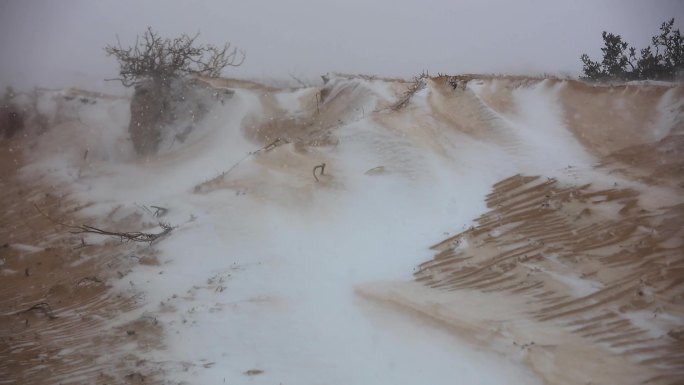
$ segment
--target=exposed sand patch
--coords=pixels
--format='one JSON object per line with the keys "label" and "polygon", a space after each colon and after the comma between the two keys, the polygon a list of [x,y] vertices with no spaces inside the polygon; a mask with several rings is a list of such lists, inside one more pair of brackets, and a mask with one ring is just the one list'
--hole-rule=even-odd
{"label": "exposed sand patch", "polygon": [[657,133],[662,131],[660,124],[667,126],[668,122],[662,122],[662,113],[681,113],[684,109],[681,102],[684,97],[684,87],[646,86],[621,85],[617,86],[595,86],[580,82],[566,82],[561,89],[561,104],[564,108],[568,126],[585,147],[596,155],[605,156],[628,147],[661,140]]}
{"label": "exposed sand patch", "polygon": [[417,287],[413,284],[392,284],[360,289],[365,295],[411,308],[472,335],[480,344],[510,355],[517,349],[526,351],[525,360],[550,384],[586,384],[639,383],[676,384],[684,374],[684,355],[680,330],[684,316],[684,229],[684,202],[649,211],[639,205],[639,192],[627,189],[596,190],[589,186],[560,186],[555,180],[517,175],[496,184],[487,201],[491,210],[478,219],[478,225],[432,247],[438,252],[434,259],[419,266],[415,276],[426,288]]}
{"label": "exposed sand patch", "polygon": [[629,178],[638,180],[651,185],[667,186],[671,187],[676,191],[684,192],[684,128],[681,134],[669,135],[661,140],[654,143],[640,144],[624,148],[611,154],[603,159],[601,166],[623,175]]}
{"label": "exposed sand patch", "polygon": [[[110,281],[124,278],[137,258],[145,257],[132,247],[113,240],[92,244],[88,237],[70,234],[66,229],[51,222],[35,210],[34,203],[50,216],[63,222],[80,223],[82,219],[77,218],[79,210],[86,205],[72,200],[63,188],[54,187],[41,180],[26,181],[18,177],[17,170],[23,163],[21,152],[22,143],[15,141],[0,142],[1,187],[0,196],[5,208],[0,215],[0,371],[1,383],[34,384],[76,383],[113,384],[136,383],[134,376],[148,377],[155,371],[133,354],[122,355],[117,353],[126,344],[135,343],[141,352],[160,345],[159,327],[135,322],[127,327],[112,327],[111,320],[135,308],[135,299],[122,297],[109,291]],[[110,352],[111,356],[103,358],[102,351]]]}
{"label": "exposed sand patch", "polygon": [[[514,98],[512,93],[516,88],[530,86],[540,82],[545,79],[518,78],[512,77],[503,77],[501,78],[492,78],[488,79],[479,96],[487,105],[495,111],[504,115],[515,115],[517,112]],[[465,84],[461,85],[465,91]],[[552,84],[556,82],[548,80]],[[483,79],[478,77],[477,79]]]}
{"label": "exposed sand patch", "polygon": [[[492,106],[484,105],[482,100],[467,88],[464,80],[455,88],[445,79],[432,80],[428,99],[432,116],[443,123],[447,127],[466,134],[477,139],[497,143],[504,143],[511,138],[491,123],[497,118],[490,110]],[[510,93],[499,89],[499,82],[494,82],[487,88],[486,95],[492,95],[496,91],[497,102],[494,97],[485,99],[507,111],[514,112]],[[489,88],[494,86],[495,90],[490,92]]]}

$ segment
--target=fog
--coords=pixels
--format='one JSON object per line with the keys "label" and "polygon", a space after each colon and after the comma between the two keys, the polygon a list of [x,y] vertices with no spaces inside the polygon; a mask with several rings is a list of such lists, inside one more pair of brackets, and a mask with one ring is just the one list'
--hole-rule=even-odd
{"label": "fog", "polygon": [[596,58],[600,55],[601,31],[606,30],[620,34],[629,42],[639,47],[645,46],[664,20],[674,17],[680,30],[684,17],[684,3],[678,0],[660,1],[621,0],[585,1],[447,1],[443,0],[399,1],[323,0],[177,1],[3,0],[0,4],[0,83],[22,88],[37,85],[48,87],[79,86],[97,89],[107,87],[102,79],[118,75],[115,59],[105,56],[103,46],[116,41],[117,34],[124,45],[129,45],[149,25],[165,36],[200,32],[200,42],[218,44],[228,41],[247,52],[247,59],[241,68],[226,68],[223,75],[246,78],[287,79],[292,75],[306,79],[314,79],[327,72],[357,73],[409,77],[424,70],[434,73],[493,73],[530,74],[549,73],[576,76],[581,72],[580,55],[585,52]]}

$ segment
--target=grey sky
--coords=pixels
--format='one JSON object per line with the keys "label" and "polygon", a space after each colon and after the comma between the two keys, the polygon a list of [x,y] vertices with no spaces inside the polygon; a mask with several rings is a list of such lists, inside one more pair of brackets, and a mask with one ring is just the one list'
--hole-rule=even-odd
{"label": "grey sky", "polygon": [[583,51],[598,58],[602,29],[618,33],[637,47],[645,46],[664,20],[674,17],[680,30],[684,19],[684,0],[578,0],[574,1],[526,0],[455,1],[435,0],[410,1],[398,0],[288,0],[195,1],[133,0],[100,1],[86,0],[0,0],[0,84],[64,86],[74,85],[103,88],[102,78],[116,76],[117,66],[114,60],[105,56],[103,46],[114,41],[117,33],[125,45],[133,42],[136,35],[150,25],[164,35],[201,32],[200,41],[218,44],[228,41],[248,51],[247,60],[241,68],[225,70],[224,76],[279,78],[287,78],[289,73],[309,78],[331,71],[408,77],[425,70],[435,73],[562,73],[577,75],[582,68],[578,58]]}

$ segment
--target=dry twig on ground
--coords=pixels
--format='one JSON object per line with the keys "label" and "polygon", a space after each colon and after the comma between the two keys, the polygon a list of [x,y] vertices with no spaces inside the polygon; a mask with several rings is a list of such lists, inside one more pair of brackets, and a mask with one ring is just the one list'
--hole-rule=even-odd
{"label": "dry twig on ground", "polygon": [[320,174],[321,176],[324,175],[324,170],[326,165],[327,164],[323,163],[322,164],[314,166],[313,169],[313,175],[317,183],[318,181],[319,183],[319,179],[316,174],[316,170],[319,169],[320,169]]}
{"label": "dry twig on ground", "polygon": [[[151,216],[154,217],[158,218],[163,216],[167,214],[169,210],[167,208],[159,206],[151,205],[148,207],[145,205],[140,205],[136,204],[136,206],[143,210]],[[154,211],[150,210],[154,208]]]}
{"label": "dry twig on ground", "polygon": [[258,155],[260,153],[269,151],[284,144],[290,143],[287,139],[277,138],[275,140],[265,146],[258,149],[254,151],[248,152],[243,158],[239,160],[231,166],[228,170],[221,173],[217,176],[199,184],[194,187],[194,192],[197,193],[202,191],[204,187],[216,182],[224,178],[231,172],[236,168],[245,160],[252,156]]}
{"label": "dry twig on ground", "polygon": [[158,233],[132,232],[122,232],[106,230],[87,225],[71,225],[54,220],[41,210],[35,203],[34,206],[38,212],[52,222],[71,229],[72,229],[71,234],[83,234],[88,233],[118,237],[123,241],[147,242],[152,243],[168,235],[175,227],[163,222],[159,222],[158,224],[162,229],[162,231]]}
{"label": "dry twig on ground", "polygon": [[401,109],[408,105],[411,99],[411,97],[419,91],[425,88],[427,84],[425,80],[429,78],[429,74],[426,72],[424,72],[414,78],[412,83],[409,88],[399,100],[398,102],[394,104],[391,108],[396,111]]}

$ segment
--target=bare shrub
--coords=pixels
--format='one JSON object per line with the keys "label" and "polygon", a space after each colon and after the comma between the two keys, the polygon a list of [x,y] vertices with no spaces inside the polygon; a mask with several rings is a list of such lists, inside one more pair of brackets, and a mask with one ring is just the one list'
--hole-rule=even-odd
{"label": "bare shrub", "polygon": [[[211,77],[219,76],[224,68],[240,66],[244,62],[246,53],[226,43],[222,48],[212,45],[201,45],[196,43],[199,34],[192,36],[185,34],[173,39],[163,38],[149,27],[142,35],[137,37],[134,45],[124,48],[118,40],[116,45],[105,46],[106,53],[116,59],[120,64],[119,78],[107,80],[117,80],[127,87],[135,86],[135,92],[131,104],[131,120],[129,124],[129,132],[136,152],[141,155],[148,155],[157,153],[159,146],[172,123],[178,122],[186,124],[178,138],[183,139],[189,134],[193,123],[207,111],[207,106],[199,99],[194,98],[203,95],[202,89],[206,87],[191,79],[192,75]],[[191,114],[191,124],[180,122]]]}

